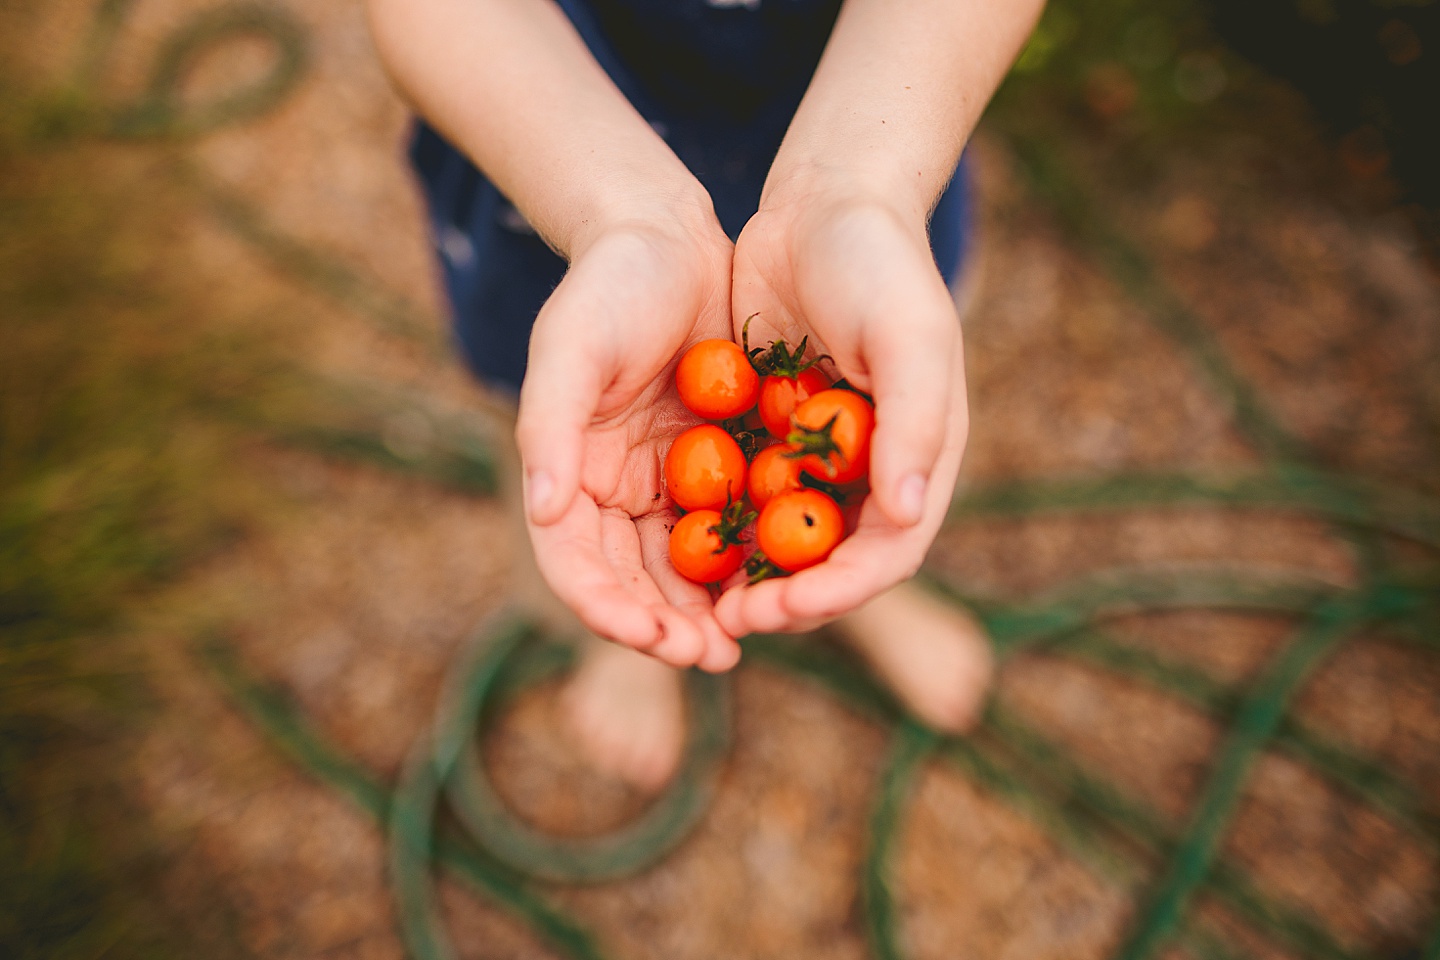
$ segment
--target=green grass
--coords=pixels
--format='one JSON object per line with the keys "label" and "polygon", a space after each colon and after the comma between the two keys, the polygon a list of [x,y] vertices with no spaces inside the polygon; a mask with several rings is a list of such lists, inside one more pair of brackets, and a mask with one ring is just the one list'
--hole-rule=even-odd
{"label": "green grass", "polygon": [[164,231],[175,208],[149,162],[83,145],[38,144],[26,138],[30,102],[0,79],[0,84],[0,295],[0,680],[0,957],[17,958],[159,957],[188,955],[179,944],[196,942],[160,904],[161,861],[129,784],[124,755],[153,706],[144,655],[127,629],[127,615],[189,564],[235,538],[245,518],[243,485],[233,468],[235,430],[197,414],[202,399],[243,386],[245,348],[222,336],[186,296],[166,286],[177,256],[177,240]]}

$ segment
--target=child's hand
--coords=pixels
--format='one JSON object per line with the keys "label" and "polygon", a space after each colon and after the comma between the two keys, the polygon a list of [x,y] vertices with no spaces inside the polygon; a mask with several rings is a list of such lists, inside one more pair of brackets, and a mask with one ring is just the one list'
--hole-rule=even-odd
{"label": "child's hand", "polygon": [[736,244],[733,283],[735,330],[757,311],[749,333],[752,346],[782,337],[793,345],[808,335],[814,351],[828,353],[852,385],[873,395],[877,422],[872,445],[870,475],[873,493],[864,502],[857,528],[823,563],[790,577],[728,589],[714,609],[720,624],[735,637],[758,631],[803,631],[847,612],[916,572],[948,509],[964,447],[968,424],[960,332],[954,303],[932,259],[923,219],[893,208],[883,200],[842,189],[805,189],[763,204]]}
{"label": "child's hand", "polygon": [[593,631],[679,667],[695,665],[714,671],[728,669],[739,658],[739,647],[715,620],[710,593],[676,573],[668,557],[668,524],[674,522],[671,506],[661,493],[661,459],[672,438],[697,421],[678,400],[673,384],[676,358],[690,342],[729,334],[731,245],[712,217],[711,223],[633,223],[606,230],[584,247],[537,319],[531,341],[529,367],[521,396],[517,434],[526,477],[526,515],[539,567],[552,589]]}

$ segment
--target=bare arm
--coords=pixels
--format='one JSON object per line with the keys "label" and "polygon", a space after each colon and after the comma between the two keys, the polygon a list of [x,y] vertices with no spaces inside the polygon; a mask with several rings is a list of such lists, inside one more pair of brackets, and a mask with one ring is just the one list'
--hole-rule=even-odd
{"label": "bare arm", "polygon": [[761,207],[782,200],[786,191],[826,183],[885,199],[911,218],[923,220],[943,190],[983,110],[1033,28],[1044,0],[846,0],[816,73],[772,166]]}
{"label": "bare arm", "polygon": [[700,184],[611,82],[559,7],[548,0],[369,0],[370,19],[380,55],[395,82],[421,113],[477,164],[559,254],[571,259],[598,234],[621,222],[685,215],[699,223],[709,214],[711,202]]}

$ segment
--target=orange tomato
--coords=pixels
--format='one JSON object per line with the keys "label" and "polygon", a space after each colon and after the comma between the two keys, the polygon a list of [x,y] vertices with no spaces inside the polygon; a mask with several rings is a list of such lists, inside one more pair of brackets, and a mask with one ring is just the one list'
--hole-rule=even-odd
{"label": "orange tomato", "polygon": [[788,445],[780,443],[766,447],[757,454],[748,469],[747,487],[751,503],[758,509],[762,508],[776,495],[801,488],[799,458],[785,456],[791,449]]}
{"label": "orange tomato", "polygon": [[681,400],[692,412],[705,419],[722,420],[739,416],[754,407],[760,391],[760,378],[742,348],[734,342],[723,339],[710,339],[699,342],[686,351],[676,370],[676,384]]}
{"label": "orange tomato", "polygon": [[670,535],[669,552],[673,565],[680,574],[693,582],[705,584],[723,580],[738,570],[743,558],[743,552],[739,545],[728,540],[724,534],[724,520],[720,511],[701,509],[687,514],[676,523]]}
{"label": "orange tomato", "polygon": [[786,441],[807,453],[801,460],[802,471],[832,484],[846,484],[865,476],[868,472],[871,435],[874,427],[874,411],[869,401],[859,394],[846,389],[826,389],[812,396],[797,407],[792,417],[792,426]]}
{"label": "orange tomato", "polygon": [[776,438],[785,439],[791,428],[790,417],[799,404],[830,386],[829,380],[819,369],[812,367],[801,371],[794,377],[777,375],[767,376],[761,381],[758,404],[758,412],[767,430]]}
{"label": "orange tomato", "polygon": [[745,492],[746,460],[736,441],[724,430],[712,424],[705,424],[688,429],[676,439],[667,454],[664,463],[665,483],[672,499],[685,510],[722,509],[731,501],[739,499]]}
{"label": "orange tomato", "polygon": [[759,548],[774,565],[788,572],[795,572],[814,565],[825,559],[845,535],[841,510],[830,497],[816,490],[801,489],[776,495],[762,510],[756,525],[756,537]]}

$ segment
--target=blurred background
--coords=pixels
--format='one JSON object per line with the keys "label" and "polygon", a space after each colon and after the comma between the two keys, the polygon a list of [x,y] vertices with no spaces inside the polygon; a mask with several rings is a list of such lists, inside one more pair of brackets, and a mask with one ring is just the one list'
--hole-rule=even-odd
{"label": "blurred background", "polygon": [[[974,428],[961,495],[924,576],[931,587],[981,611],[1004,660],[983,728],[966,742],[930,738],[824,640],[755,638],[733,683],[697,686],[691,765],[656,804],[592,774],[565,743],[554,700],[565,650],[531,641],[501,665],[503,629],[471,660],[475,627],[516,591],[518,543],[498,492],[507,414],[470,384],[447,347],[438,282],[402,148],[409,118],[379,71],[358,0],[8,0],[0,12],[0,957],[573,957],[1440,958],[1440,123],[1440,5],[1430,0],[1054,0],[972,144],[982,208],[979,286],[967,330]],[[519,835],[508,815],[563,843],[503,850],[474,832]],[[466,743],[459,773],[425,744]]]}

